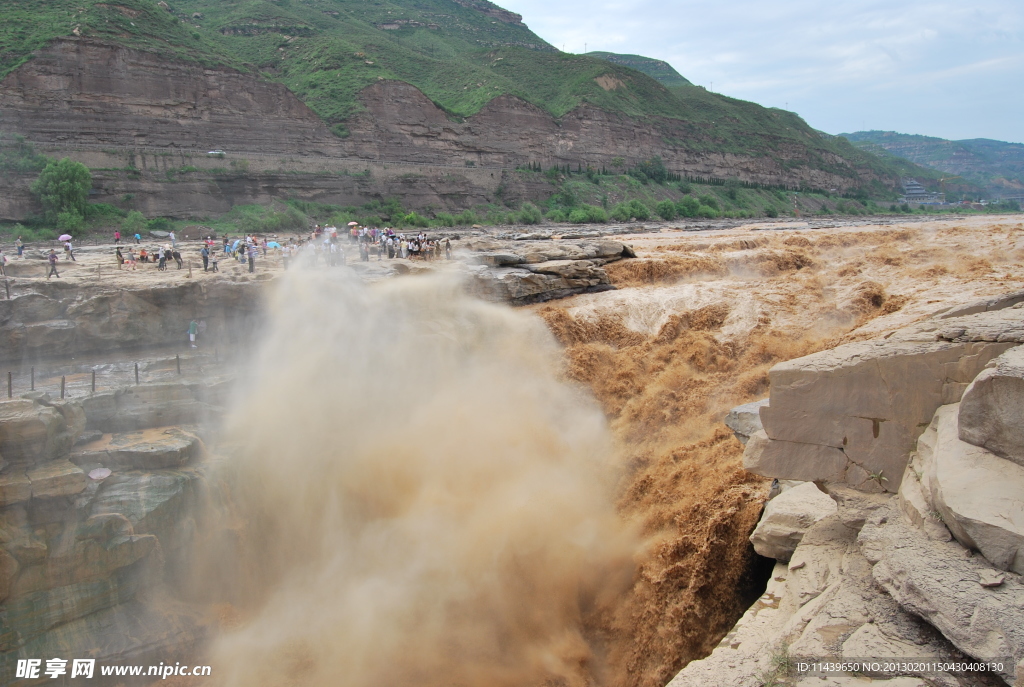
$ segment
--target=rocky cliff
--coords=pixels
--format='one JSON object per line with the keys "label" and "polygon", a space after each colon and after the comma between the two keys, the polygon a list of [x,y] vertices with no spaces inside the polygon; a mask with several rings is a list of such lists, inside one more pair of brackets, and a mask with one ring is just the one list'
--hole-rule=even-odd
{"label": "rocky cliff", "polygon": [[[761,431],[742,408],[732,422],[746,417],[745,431],[752,432],[744,457],[745,466],[761,475],[812,481],[779,484],[781,493],[770,501],[751,539],[758,552],[779,560],[767,591],[708,658],[690,664],[671,682],[672,687],[709,684],[754,686],[788,680],[797,685],[852,679],[910,686],[1024,684],[1024,441],[1020,421],[1024,400],[1023,293],[1013,293],[940,313],[882,339],[844,346],[778,365],[771,372],[771,399],[760,408]],[[859,662],[858,668],[817,669],[799,666],[823,660]],[[970,662],[987,662],[982,669],[963,669]]]}
{"label": "rocky cliff", "polygon": [[[411,163],[438,167],[419,176],[406,174],[403,187],[374,180],[367,183],[376,197],[399,194],[414,207],[445,206],[493,201],[504,170],[527,164],[609,167],[617,157],[629,164],[659,155],[671,171],[691,176],[736,177],[753,182],[845,189],[876,177],[834,153],[812,159],[808,150],[761,133],[750,149],[773,149],[773,157],[737,152],[706,152],[717,136],[712,125],[662,117],[635,118],[584,104],[558,119],[514,96],[500,96],[465,121],[450,117],[413,85],[381,79],[360,93],[361,110],[346,123],[348,135],[339,139],[312,111],[283,86],[225,68],[206,67],[124,47],[71,37],[56,40],[0,82],[0,125],[7,132],[21,134],[41,146],[68,145],[70,157],[81,158],[100,150],[122,154],[227,151],[234,158],[250,153],[336,161],[336,168],[277,180],[235,169],[237,179],[205,179],[206,186],[186,190],[195,196],[208,195],[222,199],[200,203],[196,211],[214,212],[237,203],[258,202],[268,194],[284,194],[330,202],[365,199],[369,189],[357,189],[331,172],[347,169],[354,160],[380,164]],[[104,201],[126,193],[154,196],[144,209],[157,214],[180,214],[182,190],[151,179],[129,178],[116,183],[98,180]],[[16,219],[30,200],[25,193],[26,180],[6,179],[18,199],[4,215]],[[492,178],[481,180],[471,168],[492,168]]]}
{"label": "rocky cliff", "polygon": [[154,382],[127,388],[102,390],[74,400],[52,400],[44,393],[29,393],[24,398],[0,401],[0,640],[0,683],[13,684],[18,658],[94,658],[99,665],[114,663],[156,663],[182,659],[203,637],[207,623],[202,612],[174,600],[167,593],[196,531],[196,504],[205,482],[204,469],[198,462],[206,450],[195,429],[167,428],[171,424],[208,421],[223,401],[224,386],[207,382]]}

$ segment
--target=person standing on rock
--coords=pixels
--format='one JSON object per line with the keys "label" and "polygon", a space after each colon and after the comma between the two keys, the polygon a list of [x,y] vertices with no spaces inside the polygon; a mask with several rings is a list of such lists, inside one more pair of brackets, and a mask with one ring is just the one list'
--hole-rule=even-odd
{"label": "person standing on rock", "polygon": [[196,341],[199,329],[198,323],[193,319],[189,325],[188,331],[190,343],[192,348],[197,348]]}
{"label": "person standing on rock", "polygon": [[18,237],[15,243],[17,251],[17,255],[19,259],[23,258],[24,245],[21,236]]}
{"label": "person standing on rock", "polygon": [[64,244],[65,260],[77,261],[74,255],[73,251],[73,247],[71,241],[68,241]]}
{"label": "person standing on rock", "polygon": [[219,257],[217,251],[213,251],[211,254],[212,264],[212,272],[219,272],[218,261]]}
{"label": "person standing on rock", "polygon": [[169,238],[171,242],[171,246],[172,248],[176,248],[176,237],[174,231],[170,231],[169,234]]}
{"label": "person standing on rock", "polygon": [[200,251],[201,256],[203,261],[204,273],[208,271],[209,260],[210,252],[207,246],[204,244]]}
{"label": "person standing on rock", "polygon": [[134,236],[135,241],[137,245],[141,243],[141,235],[137,232]]}
{"label": "person standing on rock", "polygon": [[158,270],[163,271],[166,269],[167,249],[163,247],[159,247],[157,252],[158,264]]}
{"label": "person standing on rock", "polygon": [[445,243],[445,248],[446,260],[452,260],[451,253],[451,243],[449,238],[446,238]]}
{"label": "person standing on rock", "polygon": [[129,248],[128,255],[126,261],[127,265],[131,267],[132,270],[136,270],[137,261],[133,249]]}
{"label": "person standing on rock", "polygon": [[51,249],[49,254],[47,258],[49,263],[49,271],[46,279],[50,279],[51,276],[55,276],[59,278],[60,276],[57,270],[58,257],[54,249]]}
{"label": "person standing on rock", "polygon": [[255,263],[258,252],[255,245],[249,245],[248,250],[248,268],[249,273],[255,273]]}
{"label": "person standing on rock", "polygon": [[115,258],[117,262],[119,270],[122,269],[125,259],[121,251],[121,247],[117,247],[116,250]]}
{"label": "person standing on rock", "polygon": [[115,245],[119,245],[121,240],[121,234],[119,230],[115,230],[114,235],[114,241]]}
{"label": "person standing on rock", "polygon": [[7,257],[0,248],[0,276],[6,277],[6,272],[5,270],[8,259]]}

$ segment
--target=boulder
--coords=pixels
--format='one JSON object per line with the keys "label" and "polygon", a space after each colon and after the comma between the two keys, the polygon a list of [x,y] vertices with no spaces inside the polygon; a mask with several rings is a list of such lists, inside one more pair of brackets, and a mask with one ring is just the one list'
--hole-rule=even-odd
{"label": "boulder", "polygon": [[922,455],[923,474],[930,491],[931,503],[955,538],[966,547],[980,551],[993,565],[1001,569],[1024,574],[1024,467],[1003,459],[987,450],[960,440],[958,428],[959,404],[940,407],[935,416],[935,450]]}
{"label": "boulder", "polygon": [[65,459],[61,459],[43,464],[27,472],[27,477],[30,483],[33,498],[47,498],[69,496],[79,493],[85,489],[87,480],[85,473],[77,466]]}
{"label": "boulder", "polygon": [[836,503],[812,483],[805,483],[799,486],[789,489],[767,502],[764,512],[750,539],[756,552],[760,555],[782,561],[788,561],[802,538],[810,526],[827,516],[836,512]]}
{"label": "boulder", "polygon": [[[1008,343],[934,341],[935,333],[913,330],[901,337],[849,344],[777,365],[770,370],[770,403],[759,410],[769,444],[759,446],[765,457],[749,456],[751,464],[767,464],[762,474],[783,478],[840,482],[862,489],[896,492],[917,438],[939,406],[959,399],[959,393],[990,361],[1013,345]],[[788,444],[771,449],[776,441]],[[797,472],[771,471],[784,468]]]}
{"label": "boulder", "polygon": [[768,398],[738,406],[729,411],[723,423],[732,430],[737,438],[741,443],[746,444],[750,436],[763,429],[760,417],[760,408],[769,404]]}
{"label": "boulder", "polygon": [[59,410],[25,399],[15,399],[0,402],[0,451],[8,462],[32,463],[50,460],[67,451],[71,445],[64,416]]}
{"label": "boulder", "polygon": [[961,440],[986,449],[1008,460],[1024,466],[1024,345],[1009,350],[994,360],[989,368],[982,371],[965,390],[960,406],[959,417],[959,436]]}
{"label": "boulder", "polygon": [[70,460],[77,465],[100,465],[112,469],[129,469],[152,470],[182,466],[200,453],[203,445],[197,436],[179,428],[152,428],[133,432],[101,435],[100,439],[78,447],[70,456]]}
{"label": "boulder", "polygon": [[956,541],[935,541],[900,516],[898,507],[891,507],[869,520],[859,534],[858,540],[866,558],[875,564],[872,570],[873,579],[903,608],[927,621],[962,652],[978,660],[1009,659],[1000,675],[1011,685],[1024,676],[1017,668],[1024,662],[1024,598],[1018,578],[1011,584],[990,587],[982,586],[983,574],[990,569],[989,563],[979,556],[972,556]]}

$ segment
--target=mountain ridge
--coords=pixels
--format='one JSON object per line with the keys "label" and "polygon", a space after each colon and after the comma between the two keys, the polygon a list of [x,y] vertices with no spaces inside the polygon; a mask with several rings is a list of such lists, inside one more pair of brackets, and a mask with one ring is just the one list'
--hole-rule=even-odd
{"label": "mountain ridge", "polygon": [[[1024,144],[1007,142],[981,138],[956,141],[934,137],[890,131],[863,131],[841,135],[858,148],[880,155],[887,155],[906,160],[939,171],[944,178],[955,177],[982,187],[995,198],[1024,196]],[[946,182],[955,194],[959,188]]]}

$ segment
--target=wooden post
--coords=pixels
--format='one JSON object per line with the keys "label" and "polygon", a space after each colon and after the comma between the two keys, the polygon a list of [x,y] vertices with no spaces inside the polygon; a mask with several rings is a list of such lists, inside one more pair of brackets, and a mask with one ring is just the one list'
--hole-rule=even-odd
{"label": "wooden post", "polygon": [[12,398],[13,396],[12,372],[8,371],[8,398]]}
{"label": "wooden post", "polygon": [[31,368],[31,373],[30,390],[33,391],[35,390],[34,371],[34,367]]}
{"label": "wooden post", "polygon": [[5,284],[6,296],[7,300],[11,299],[10,291],[9,280],[5,278],[4,283]]}
{"label": "wooden post", "polygon": [[62,376],[61,383],[61,397],[62,401],[65,397],[66,379],[66,377],[65,376]]}
{"label": "wooden post", "polygon": [[139,383],[139,370],[138,363],[135,363],[135,382],[137,386]]}
{"label": "wooden post", "polygon": [[181,374],[180,355],[176,355],[176,360],[177,374],[179,375]]}
{"label": "wooden post", "polygon": [[92,394],[96,392],[96,372],[94,369],[92,372],[91,387]]}

